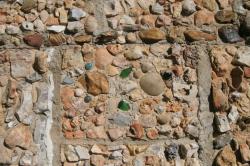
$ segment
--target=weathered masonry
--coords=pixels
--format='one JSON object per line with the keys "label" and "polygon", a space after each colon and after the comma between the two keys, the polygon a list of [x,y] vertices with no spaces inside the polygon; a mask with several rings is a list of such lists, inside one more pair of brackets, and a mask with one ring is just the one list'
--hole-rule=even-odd
{"label": "weathered masonry", "polygon": [[0,165],[9,166],[166,166],[248,166],[250,162],[250,47],[248,47],[250,32],[250,1],[246,0],[7,0],[0,3]]}

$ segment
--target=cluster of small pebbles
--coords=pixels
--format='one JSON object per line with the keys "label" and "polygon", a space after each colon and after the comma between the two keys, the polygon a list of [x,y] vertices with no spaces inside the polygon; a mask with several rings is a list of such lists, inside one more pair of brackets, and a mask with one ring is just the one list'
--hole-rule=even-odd
{"label": "cluster of small pebbles", "polygon": [[250,43],[250,0],[244,0],[50,0],[0,0],[0,161],[0,165],[23,166],[43,165],[84,166],[212,166],[249,166],[250,160],[250,48],[246,46]]}

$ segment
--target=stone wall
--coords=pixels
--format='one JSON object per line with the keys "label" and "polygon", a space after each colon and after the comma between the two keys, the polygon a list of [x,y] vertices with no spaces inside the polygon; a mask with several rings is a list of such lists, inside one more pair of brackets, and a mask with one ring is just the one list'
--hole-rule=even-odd
{"label": "stone wall", "polygon": [[91,0],[8,0],[0,2],[0,120],[0,165],[45,166],[55,165],[72,166],[207,166],[217,165],[246,166],[250,164],[250,87],[250,49],[247,45],[249,40],[250,1],[245,0]]}

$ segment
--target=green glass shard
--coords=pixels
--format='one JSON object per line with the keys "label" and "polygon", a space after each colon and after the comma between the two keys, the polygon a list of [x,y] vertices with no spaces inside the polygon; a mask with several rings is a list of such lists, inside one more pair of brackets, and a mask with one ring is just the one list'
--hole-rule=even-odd
{"label": "green glass shard", "polygon": [[120,76],[121,78],[125,78],[129,76],[129,75],[132,71],[132,67],[128,67],[130,68],[127,68],[121,71]]}
{"label": "green glass shard", "polygon": [[121,100],[118,105],[118,108],[123,111],[128,111],[130,108],[129,104],[125,101],[123,100]]}

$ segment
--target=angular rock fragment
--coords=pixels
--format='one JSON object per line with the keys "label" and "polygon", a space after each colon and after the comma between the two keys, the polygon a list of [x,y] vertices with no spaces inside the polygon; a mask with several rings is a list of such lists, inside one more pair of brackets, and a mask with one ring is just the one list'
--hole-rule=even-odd
{"label": "angular rock fragment", "polygon": [[86,75],[86,84],[88,93],[90,93],[94,95],[105,94],[109,93],[109,83],[107,77],[103,74],[99,72],[88,72]]}
{"label": "angular rock fragment", "polygon": [[215,115],[215,123],[217,127],[217,129],[218,131],[223,133],[224,132],[231,130],[231,128],[228,121],[227,116],[223,114],[218,114],[220,113],[216,114]]}
{"label": "angular rock fragment", "polygon": [[11,64],[11,75],[15,78],[24,78],[28,75],[30,75],[33,71],[32,66],[35,60],[35,51],[33,50],[21,50],[18,52],[11,52],[10,60]]}
{"label": "angular rock fragment", "polygon": [[87,148],[77,145],[75,148],[76,153],[78,156],[80,160],[86,160],[90,159],[90,157],[89,150]]}
{"label": "angular rock fragment", "polygon": [[235,21],[237,17],[233,11],[227,10],[220,10],[222,11],[218,11],[215,16],[216,21],[220,23],[230,23]]}
{"label": "angular rock fragment", "polygon": [[5,138],[5,143],[8,147],[13,148],[17,147],[17,146],[22,148],[24,149],[28,149],[31,145],[33,143],[33,139],[30,127],[21,124],[17,126],[16,126],[10,130]]}
{"label": "angular rock fragment", "polygon": [[24,0],[23,3],[22,8],[21,8],[24,12],[28,12],[35,7],[36,7],[37,3],[37,1],[35,0]]}
{"label": "angular rock fragment", "polygon": [[229,144],[232,139],[232,135],[230,133],[226,133],[221,135],[220,135],[216,137],[213,143],[214,143],[214,148],[218,149],[222,148],[228,144]]}
{"label": "angular rock fragment", "polygon": [[43,36],[39,34],[34,34],[30,35],[26,35],[24,38],[24,40],[28,45],[39,48],[41,47],[44,41]]}
{"label": "angular rock fragment", "polygon": [[243,162],[244,163],[249,162],[250,160],[250,150],[248,145],[246,144],[241,144],[239,145],[240,149],[241,158]]}
{"label": "angular rock fragment", "polygon": [[218,32],[220,37],[224,42],[229,43],[234,43],[243,41],[243,39],[239,36],[239,32],[237,31],[239,31],[237,27],[228,25],[226,25],[224,26],[220,28],[219,28]]}
{"label": "angular rock fragment", "polygon": [[33,118],[33,110],[32,90],[32,86],[31,86],[28,84],[27,84],[23,87],[22,88],[21,100],[21,104],[20,106],[16,112],[17,119],[21,122],[27,125],[31,125]]}
{"label": "angular rock fragment", "polygon": [[242,47],[238,49],[236,53],[235,60],[234,58],[235,63],[237,63],[241,65],[245,65],[249,67],[250,67],[250,48],[248,47]]}
{"label": "angular rock fragment", "polygon": [[111,64],[113,60],[113,56],[108,52],[106,48],[99,48],[96,50],[95,57],[95,63],[96,67],[100,69],[104,69],[109,65]]}
{"label": "angular rock fragment", "polygon": [[82,9],[78,8],[72,8],[69,12],[69,18],[73,20],[80,20],[81,18],[86,16],[87,15]]}
{"label": "angular rock fragment", "polygon": [[221,150],[216,158],[215,162],[217,166],[222,166],[227,165],[234,166],[238,165],[236,163],[236,157],[230,146],[231,145],[228,145],[224,147],[223,150]]}

